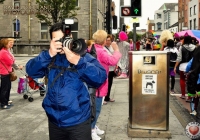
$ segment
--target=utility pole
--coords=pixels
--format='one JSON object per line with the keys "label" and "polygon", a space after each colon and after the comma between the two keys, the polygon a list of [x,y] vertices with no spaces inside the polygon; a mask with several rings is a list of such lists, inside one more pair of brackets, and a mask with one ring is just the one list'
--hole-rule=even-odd
{"label": "utility pole", "polygon": [[105,25],[106,29],[106,30],[108,34],[112,34],[112,24],[111,11],[111,0],[107,0],[107,5],[106,3],[107,7],[106,5],[106,14],[105,12],[106,19],[106,27]]}
{"label": "utility pole", "polygon": [[[119,26],[123,26],[121,25],[124,24],[124,18],[120,17]],[[120,0],[120,6],[123,6],[124,4],[124,0]]]}

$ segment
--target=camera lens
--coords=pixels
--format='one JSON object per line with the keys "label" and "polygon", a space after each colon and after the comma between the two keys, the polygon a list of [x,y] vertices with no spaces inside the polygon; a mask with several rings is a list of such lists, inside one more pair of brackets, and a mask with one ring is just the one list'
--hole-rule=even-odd
{"label": "camera lens", "polygon": [[79,53],[81,51],[82,47],[82,45],[80,41],[78,40],[74,40],[72,43],[70,50],[76,53]]}
{"label": "camera lens", "polygon": [[63,47],[68,47],[70,49],[72,45],[73,40],[69,38],[65,38],[64,40],[63,38]]}
{"label": "camera lens", "polygon": [[68,37],[66,37],[62,39],[63,47],[68,47],[69,49],[70,50],[75,53],[81,55],[85,54],[87,49],[87,46],[84,39],[80,39],[74,40]]}

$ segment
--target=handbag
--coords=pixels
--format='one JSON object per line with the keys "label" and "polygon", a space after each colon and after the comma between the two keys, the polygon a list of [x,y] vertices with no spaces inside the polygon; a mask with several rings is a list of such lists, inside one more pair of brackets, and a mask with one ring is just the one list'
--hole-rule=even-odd
{"label": "handbag", "polygon": [[17,79],[17,75],[15,73],[14,69],[12,67],[12,72],[8,73],[10,74],[10,81],[15,81]]}
{"label": "handbag", "polygon": [[10,77],[10,80],[11,82],[16,80],[17,79],[17,75],[16,75],[14,70],[13,67],[11,72],[10,73],[6,66],[1,62],[3,61],[0,61],[2,64],[6,69],[9,73]]}
{"label": "handbag", "polygon": [[118,66],[116,64],[114,71],[114,72],[116,76],[120,76],[122,73],[122,69]]}

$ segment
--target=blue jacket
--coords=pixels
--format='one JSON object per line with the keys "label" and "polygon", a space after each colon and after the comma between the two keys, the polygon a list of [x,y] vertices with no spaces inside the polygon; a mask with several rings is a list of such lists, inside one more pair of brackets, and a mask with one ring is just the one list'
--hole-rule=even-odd
{"label": "blue jacket", "polygon": [[[77,72],[69,71],[65,71],[55,82],[52,87],[50,86],[55,78],[61,70],[59,69],[51,69],[48,75],[48,86],[47,93],[43,101],[42,105],[48,117],[49,121],[60,127],[64,127],[73,126],[82,123],[90,118],[90,100],[88,91],[86,87],[83,82],[84,81],[89,85],[96,88],[100,87],[102,83],[104,83],[107,77],[106,71],[100,64],[96,59],[89,54],[84,55],[86,56],[81,57],[77,65],[74,66]],[[41,78],[45,76],[48,66],[52,59],[50,56],[48,51],[43,51],[36,57],[28,61],[26,65],[26,71],[28,75],[32,78]],[[71,64],[69,62],[64,54],[57,54],[54,64],[58,66],[67,67]]]}
{"label": "blue jacket", "polygon": [[[186,67],[186,73],[188,73],[191,69],[192,64],[193,60],[193,57],[188,63]],[[198,79],[197,84],[200,84],[200,73]]]}

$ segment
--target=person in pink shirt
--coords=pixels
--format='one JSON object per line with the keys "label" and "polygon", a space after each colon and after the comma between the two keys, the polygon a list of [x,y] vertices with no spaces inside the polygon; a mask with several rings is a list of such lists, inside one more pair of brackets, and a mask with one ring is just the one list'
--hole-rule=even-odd
{"label": "person in pink shirt", "polygon": [[[97,58],[97,59],[100,63],[105,69],[108,76],[109,70],[109,66],[115,66],[118,62],[121,57],[121,53],[119,51],[118,45],[114,42],[111,43],[112,46],[114,51],[112,55],[108,54],[108,52],[104,49],[105,43],[106,45],[107,33],[103,30],[98,30],[93,34],[93,38],[95,43],[94,45],[96,50]],[[97,120],[100,114],[103,98],[104,97],[107,95],[108,89],[108,77],[107,80],[97,89],[96,96],[96,117],[94,121],[92,123],[92,127],[91,125],[92,131],[92,139],[94,140],[98,140],[102,139],[97,135],[100,135],[104,133],[104,131],[99,129],[96,125]]]}
{"label": "person in pink shirt", "polygon": [[13,40],[5,39],[1,39],[0,42],[0,73],[1,81],[0,96],[1,108],[4,109],[9,109],[12,102],[12,101],[9,100],[11,87],[11,84],[9,72],[13,71],[12,70],[12,65],[13,65],[15,61],[14,57],[10,51],[10,49],[13,45],[14,41],[14,38]]}
{"label": "person in pink shirt", "polygon": [[130,51],[134,51],[134,44],[132,39],[129,39],[130,49]]}

